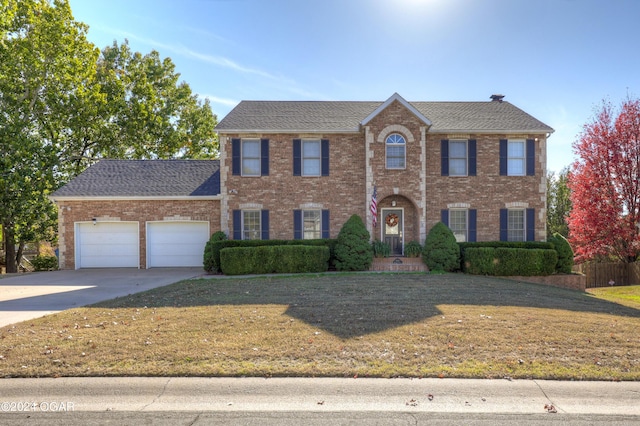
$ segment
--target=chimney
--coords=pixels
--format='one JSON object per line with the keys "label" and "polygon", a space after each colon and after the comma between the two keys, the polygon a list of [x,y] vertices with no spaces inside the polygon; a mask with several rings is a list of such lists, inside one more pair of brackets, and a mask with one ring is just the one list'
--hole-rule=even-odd
{"label": "chimney", "polygon": [[493,102],[502,102],[504,95],[498,94],[494,94],[489,97],[491,98]]}

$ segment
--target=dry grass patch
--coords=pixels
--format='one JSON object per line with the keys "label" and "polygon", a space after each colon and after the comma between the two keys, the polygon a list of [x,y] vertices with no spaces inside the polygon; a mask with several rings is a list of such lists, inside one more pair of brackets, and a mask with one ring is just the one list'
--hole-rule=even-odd
{"label": "dry grass patch", "polygon": [[192,280],[83,308],[76,309],[0,329],[0,376],[9,377],[126,375],[145,376],[307,376],[523,378],[625,380],[640,380],[640,307],[611,302],[586,293],[500,279],[455,274],[439,275],[409,274],[328,274],[285,277]]}

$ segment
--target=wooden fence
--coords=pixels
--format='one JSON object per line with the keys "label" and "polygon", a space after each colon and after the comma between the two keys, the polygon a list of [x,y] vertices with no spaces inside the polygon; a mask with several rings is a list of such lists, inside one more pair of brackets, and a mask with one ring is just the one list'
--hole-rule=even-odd
{"label": "wooden fence", "polygon": [[618,286],[635,285],[640,285],[640,262],[634,263],[587,263],[575,266],[574,271],[584,274],[586,278],[586,288],[605,287],[614,285]]}

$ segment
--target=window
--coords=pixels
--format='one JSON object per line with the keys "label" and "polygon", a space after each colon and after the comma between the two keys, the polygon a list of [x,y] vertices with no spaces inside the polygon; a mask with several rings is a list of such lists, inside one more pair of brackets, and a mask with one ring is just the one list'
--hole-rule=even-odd
{"label": "window", "polygon": [[508,232],[507,241],[526,241],[525,236],[525,210],[508,210],[507,222],[507,226]]}
{"label": "window", "polygon": [[453,233],[455,237],[457,242],[464,242],[468,241],[467,234],[468,236],[467,217],[467,210],[449,210],[449,227]]}
{"label": "window", "polygon": [[303,213],[303,239],[321,239],[321,210],[304,210]]}
{"label": "window", "polygon": [[325,239],[330,237],[330,231],[329,227],[330,223],[330,215],[329,210],[325,209],[320,210],[293,210],[294,228],[294,240],[307,239]]}
{"label": "window", "polygon": [[242,211],[242,240],[259,240],[261,235],[261,220],[260,222],[261,215],[261,211]]}
{"label": "window", "polygon": [[293,176],[329,176],[329,140],[325,139],[317,140],[311,140],[293,139]]}
{"label": "window", "polygon": [[232,156],[232,175],[237,176],[269,176],[269,139],[246,139],[234,138],[231,140]]}
{"label": "window", "polygon": [[260,176],[260,140],[246,139],[242,141],[242,176]]}
{"label": "window", "polygon": [[507,148],[507,175],[514,176],[525,176],[525,140],[509,140]]}
{"label": "window", "polygon": [[455,237],[458,242],[473,242],[477,241],[477,209],[457,208],[453,209],[445,209],[441,210],[441,221],[451,229]]}
{"label": "window", "polygon": [[399,134],[392,134],[386,138],[386,169],[405,169],[405,164],[406,142],[403,136]]}
{"label": "window", "polygon": [[233,240],[269,240],[269,210],[263,210],[232,210],[233,226]]}
{"label": "window", "polygon": [[467,141],[463,140],[449,140],[449,176],[467,176]]}
{"label": "window", "polygon": [[519,140],[513,140],[501,139],[499,148],[500,154],[500,176],[535,176],[535,149],[536,143],[535,139]]}
{"label": "window", "polygon": [[321,172],[321,153],[320,140],[302,140],[302,176],[320,176]]}

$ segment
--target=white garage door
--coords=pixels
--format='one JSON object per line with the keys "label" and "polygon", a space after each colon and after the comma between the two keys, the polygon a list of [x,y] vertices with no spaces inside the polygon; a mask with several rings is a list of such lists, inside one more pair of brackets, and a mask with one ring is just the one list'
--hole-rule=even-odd
{"label": "white garage door", "polygon": [[203,255],[205,245],[209,238],[209,222],[148,222],[147,227],[147,267],[195,267],[203,265]]}
{"label": "white garage door", "polygon": [[137,222],[99,222],[95,223],[76,223],[76,268],[129,267],[139,267],[139,235]]}

